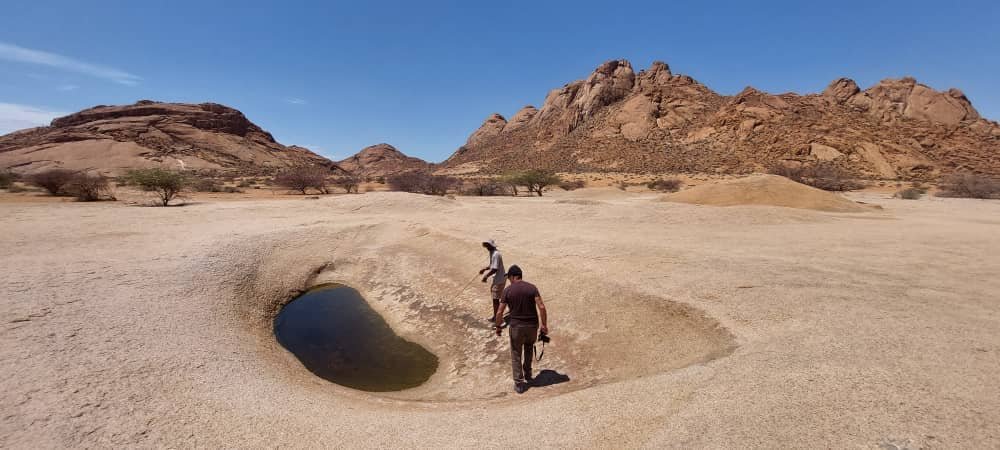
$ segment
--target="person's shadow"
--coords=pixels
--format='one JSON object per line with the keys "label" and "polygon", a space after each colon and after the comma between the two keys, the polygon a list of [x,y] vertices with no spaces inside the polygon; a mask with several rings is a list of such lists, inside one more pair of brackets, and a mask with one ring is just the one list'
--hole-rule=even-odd
{"label": "person's shadow", "polygon": [[538,387],[544,387],[562,383],[570,381],[570,377],[565,374],[561,374],[553,370],[546,369],[539,372],[533,379],[529,386],[533,388]]}

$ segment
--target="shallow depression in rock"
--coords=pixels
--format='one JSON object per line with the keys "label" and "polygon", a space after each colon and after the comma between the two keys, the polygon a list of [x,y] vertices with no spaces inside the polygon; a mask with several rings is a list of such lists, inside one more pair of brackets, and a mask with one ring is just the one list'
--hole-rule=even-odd
{"label": "shallow depression in rock", "polygon": [[418,386],[428,380],[438,367],[438,358],[421,346],[397,336],[381,316],[373,310],[355,289],[339,284],[327,284],[314,288],[287,304],[275,318],[274,331],[279,343],[295,355],[309,371],[325,379],[350,388],[376,392],[396,391]]}

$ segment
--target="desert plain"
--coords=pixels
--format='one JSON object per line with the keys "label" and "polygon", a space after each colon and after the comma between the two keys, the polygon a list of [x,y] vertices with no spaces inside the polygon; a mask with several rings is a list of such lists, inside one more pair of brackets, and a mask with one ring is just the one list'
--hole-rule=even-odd
{"label": "desert plain", "polygon": [[[844,194],[847,201],[868,204],[851,212],[758,205],[713,206],[666,201],[661,194],[591,188],[536,197],[435,197],[393,192],[235,201],[202,198],[179,207],[157,208],[111,203],[0,201],[0,303],[4,311],[0,334],[0,448],[149,447],[663,448],[826,447],[899,448],[997,448],[1000,439],[1000,201],[927,197],[913,202],[872,191]],[[272,323],[281,306],[312,285],[333,281],[356,287],[399,335],[423,345],[441,359],[437,373],[421,387],[393,393],[364,393],[314,377],[274,339]],[[506,337],[494,337],[483,318],[491,312],[487,287],[473,278],[488,258],[479,243],[495,238],[507,264],[518,264],[546,298],[553,341],[536,367],[568,376],[570,381],[513,393]]]}

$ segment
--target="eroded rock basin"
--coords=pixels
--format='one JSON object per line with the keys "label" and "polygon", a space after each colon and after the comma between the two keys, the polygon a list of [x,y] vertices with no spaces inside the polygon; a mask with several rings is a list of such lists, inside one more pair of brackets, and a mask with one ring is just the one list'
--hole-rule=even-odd
{"label": "eroded rock basin", "polygon": [[357,290],[341,284],[324,284],[313,288],[284,306],[274,321],[274,332],[279,343],[296,356],[308,370],[320,377],[343,386],[364,391],[379,392],[399,391],[418,386],[427,381],[438,367],[438,358],[423,347],[396,335],[383,318],[371,308]]}

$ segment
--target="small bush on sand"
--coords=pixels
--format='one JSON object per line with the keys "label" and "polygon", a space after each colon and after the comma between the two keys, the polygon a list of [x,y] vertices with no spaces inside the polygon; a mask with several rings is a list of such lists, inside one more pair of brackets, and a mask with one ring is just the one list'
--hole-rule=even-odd
{"label": "small bush on sand", "polygon": [[108,178],[98,174],[77,173],[68,184],[66,188],[66,192],[76,197],[78,201],[87,201],[85,202],[98,201],[104,199],[111,200],[115,199],[111,192],[110,185]]}
{"label": "small bush on sand", "polygon": [[297,166],[288,168],[278,172],[274,177],[274,183],[279,186],[292,190],[298,191],[305,195],[310,188],[314,189],[322,193],[328,193],[327,184],[327,179],[330,174],[328,169],[318,166]]}
{"label": "small bush on sand", "polygon": [[238,182],[237,187],[240,188],[248,188],[255,185],[257,181],[248,179],[244,179]]}
{"label": "small bush on sand", "polygon": [[622,191],[626,191],[629,185],[628,183],[624,181],[620,181],[615,185],[618,189]]}
{"label": "small bush on sand", "polygon": [[911,187],[895,192],[894,197],[902,199],[911,200],[918,200],[924,195],[925,191],[918,188]]}
{"label": "small bush on sand", "polygon": [[942,197],[972,198],[983,199],[991,199],[1000,198],[1000,181],[985,176],[968,173],[960,173],[946,177],[940,185],[940,190],[936,195]]}
{"label": "small bush on sand", "polygon": [[862,183],[858,182],[855,175],[829,162],[822,162],[814,164],[794,166],[783,164],[774,165],[768,170],[771,174],[783,176],[797,182],[828,191],[846,191],[860,189],[866,186]]}
{"label": "small bush on sand", "polygon": [[583,180],[575,180],[571,181],[563,181],[557,185],[561,188],[566,191],[571,191],[582,188],[586,187],[586,182]]}
{"label": "small bush on sand", "polygon": [[27,179],[28,183],[43,189],[52,195],[68,195],[66,188],[76,175],[76,172],[65,169],[50,169],[30,175]]}
{"label": "small bush on sand", "polygon": [[683,186],[683,182],[676,178],[668,178],[666,179],[657,179],[647,183],[647,187],[651,190],[654,190],[664,192],[676,192]]}
{"label": "small bush on sand", "polygon": [[515,196],[517,186],[521,186],[526,187],[529,193],[536,193],[541,197],[546,187],[553,185],[557,185],[562,182],[562,179],[556,175],[547,171],[534,169],[525,171],[510,173],[503,177],[504,180],[515,188]]}
{"label": "small bush on sand", "polygon": [[361,183],[361,179],[357,177],[350,175],[346,175],[334,179],[333,184],[343,189],[348,193],[359,193],[358,189]]}
{"label": "small bush on sand", "polygon": [[187,175],[182,172],[157,168],[139,169],[131,170],[122,178],[130,185],[136,186],[145,191],[155,192],[158,196],[162,206],[168,206],[169,202],[189,186],[190,181]]}

